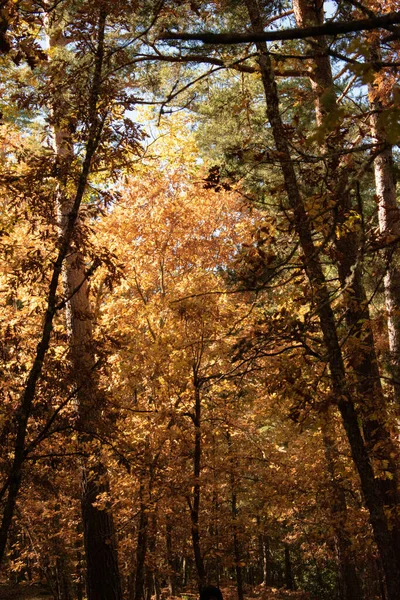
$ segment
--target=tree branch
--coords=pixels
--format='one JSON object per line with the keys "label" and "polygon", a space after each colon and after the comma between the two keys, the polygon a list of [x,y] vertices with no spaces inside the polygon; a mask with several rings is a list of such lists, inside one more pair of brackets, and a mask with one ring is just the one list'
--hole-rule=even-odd
{"label": "tree branch", "polygon": [[200,41],[206,44],[238,44],[258,42],[276,41],[302,39],[311,37],[334,36],[341,34],[384,28],[391,31],[391,25],[400,23],[400,12],[396,11],[380,16],[363,19],[352,20],[347,22],[329,22],[323,25],[303,28],[293,28],[275,31],[270,31],[257,33],[253,32],[244,34],[230,33],[216,34],[207,32],[201,33],[166,33],[159,38],[162,40],[179,40]]}

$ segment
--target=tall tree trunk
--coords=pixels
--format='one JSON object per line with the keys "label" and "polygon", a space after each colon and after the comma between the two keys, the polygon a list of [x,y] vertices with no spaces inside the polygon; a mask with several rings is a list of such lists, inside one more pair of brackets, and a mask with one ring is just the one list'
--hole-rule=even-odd
{"label": "tall tree trunk", "polygon": [[100,492],[107,491],[107,486],[103,483],[99,486],[99,480],[102,475],[106,478],[106,474],[99,463],[93,470],[93,476],[86,468],[83,471],[82,514],[83,518],[85,549],[87,568],[87,594],[88,600],[120,600],[122,596],[116,551],[114,526],[108,510],[101,510],[94,505]]}
{"label": "tall tree trunk", "polygon": [[[156,572],[152,563],[153,560],[147,561],[145,572],[146,570],[145,583],[145,599],[150,600],[154,587],[154,592],[157,597],[157,587],[158,589],[157,581]],[[156,549],[156,540],[157,522],[156,515],[153,510],[152,513],[149,517],[148,549],[148,553],[152,558]]]}
{"label": "tall tree trunk", "polygon": [[[64,263],[63,268],[64,289],[66,298],[66,317],[69,340],[71,362],[76,392],[76,407],[79,428],[81,432],[80,440],[83,445],[99,432],[100,417],[104,402],[104,396],[99,387],[95,371],[96,363],[95,358],[92,325],[92,313],[89,298],[89,290],[84,258],[80,249],[81,244],[78,215],[71,250]],[[109,492],[107,473],[99,457],[101,449],[97,443],[94,450],[96,461],[89,464],[82,463],[82,492],[81,499],[85,554],[87,567],[86,582],[88,600],[120,600],[122,595],[116,547],[116,539],[112,513],[106,508],[94,505],[101,494]],[[58,208],[60,216],[60,227],[63,232],[67,229],[74,202],[66,192],[65,183],[68,168],[73,158],[73,147],[69,132],[55,122],[55,150],[60,168],[60,176],[58,192]],[[58,26],[49,35],[50,48],[56,48],[62,45],[62,32]],[[102,30],[102,36],[99,40],[98,54],[104,55],[104,33],[106,13],[102,12],[99,26]]]}
{"label": "tall tree trunk", "polygon": [[238,600],[244,600],[243,587],[243,570],[241,564],[241,557],[240,546],[237,523],[238,510],[237,505],[236,481],[234,465],[234,459],[232,455],[232,443],[229,431],[226,432],[228,451],[228,455],[230,462],[230,475],[231,497],[231,511],[233,531],[233,543],[234,549],[235,569]]}
{"label": "tall tree trunk", "polygon": [[201,489],[200,483],[201,465],[201,399],[200,386],[195,375],[194,386],[195,389],[194,396],[195,401],[194,414],[192,418],[195,430],[195,437],[193,461],[193,473],[194,481],[192,499],[188,498],[191,520],[191,533],[194,556],[197,572],[199,589],[202,589],[206,583],[206,575],[203,558],[201,550],[199,524]]}
{"label": "tall tree trunk", "polygon": [[[352,339],[357,341],[355,348],[351,353],[350,361],[356,374],[358,398],[363,424],[363,428],[370,455],[375,459],[375,465],[381,476],[380,483],[382,496],[391,516],[391,527],[397,556],[400,556],[400,528],[397,514],[399,501],[396,456],[397,452],[386,425],[386,401],[382,388],[373,334],[370,324],[368,301],[363,282],[362,264],[358,257],[360,242],[357,229],[346,224],[351,214],[359,210],[352,200],[348,184],[349,170],[347,164],[341,164],[337,150],[340,134],[333,132],[326,139],[324,148],[328,156],[326,178],[328,190],[333,196],[336,208],[335,225],[341,228],[340,235],[335,237],[339,278],[343,291],[343,298],[346,308],[346,324]],[[317,126],[323,127],[325,118],[336,108],[336,101],[333,78],[327,43],[324,37],[311,39],[310,52],[315,54],[310,80],[313,92]],[[316,2],[309,0],[292,0],[297,26],[302,27],[322,25],[324,21],[323,0]],[[328,109],[323,99],[328,92],[331,99]],[[390,478],[385,477],[385,471],[390,473]]]}
{"label": "tall tree trunk", "polygon": [[[369,84],[369,97],[372,110],[370,119],[371,133],[376,145],[377,154],[374,161],[374,168],[376,195],[378,199],[378,211],[379,227],[382,238],[387,247],[385,251],[386,273],[384,280],[385,298],[390,358],[390,367],[393,380],[393,387],[396,401],[400,405],[400,270],[397,264],[399,256],[400,226],[400,210],[397,203],[396,188],[396,180],[394,170],[393,150],[391,145],[387,140],[380,118],[386,99],[387,91],[377,83]],[[376,43],[371,49],[371,57],[373,61],[381,60],[380,46]]]}
{"label": "tall tree trunk", "polygon": [[145,570],[145,565],[148,543],[148,506],[144,498],[145,491],[143,482],[140,483],[140,512],[138,533],[136,557],[136,570],[134,594],[134,600],[143,600],[144,594]]}
{"label": "tall tree trunk", "polygon": [[[389,600],[400,600],[400,575],[384,508],[384,503],[373,470],[360,428],[356,411],[348,390],[343,359],[328,290],[316,247],[313,242],[311,226],[299,189],[279,108],[279,100],[270,56],[264,43],[256,43],[259,54],[259,62],[267,107],[267,112],[279,158],[295,229],[297,233],[304,256],[304,266],[307,276],[314,291],[317,312],[327,353],[330,371],[332,390],[340,412],[351,450],[353,460],[359,474],[365,502],[369,512],[371,524],[384,567]],[[254,32],[263,32],[262,18],[256,0],[245,0]]]}
{"label": "tall tree trunk", "polygon": [[189,578],[189,571],[187,558],[185,555],[182,560],[182,586],[185,587],[187,586]]}
{"label": "tall tree trunk", "polygon": [[288,590],[293,590],[294,588],[294,582],[292,569],[292,565],[289,545],[285,543],[284,547],[285,567],[285,585]]}
{"label": "tall tree trunk", "polygon": [[264,533],[260,534],[259,539],[260,555],[262,558],[262,575],[263,573],[262,581],[265,586],[271,586],[273,582],[272,577],[272,566],[270,546],[269,540],[268,536]]}
{"label": "tall tree trunk", "polygon": [[84,580],[82,564],[82,554],[79,547],[77,548],[76,557],[76,600],[83,600],[85,584],[84,586]]}

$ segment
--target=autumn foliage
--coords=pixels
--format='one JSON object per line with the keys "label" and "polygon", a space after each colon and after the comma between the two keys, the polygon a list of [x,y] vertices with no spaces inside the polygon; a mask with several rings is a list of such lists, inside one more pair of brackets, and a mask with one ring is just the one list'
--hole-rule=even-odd
{"label": "autumn foliage", "polygon": [[[160,600],[168,597],[192,600],[205,585],[220,585],[225,599],[400,600],[399,430],[400,323],[399,212],[396,191],[399,134],[397,2],[327,2],[296,0],[292,2],[185,2],[87,1],[43,2],[0,2],[0,163],[0,441],[0,597],[10,597],[23,586],[27,598],[44,591],[56,600]],[[212,36],[225,31],[232,39]]]}

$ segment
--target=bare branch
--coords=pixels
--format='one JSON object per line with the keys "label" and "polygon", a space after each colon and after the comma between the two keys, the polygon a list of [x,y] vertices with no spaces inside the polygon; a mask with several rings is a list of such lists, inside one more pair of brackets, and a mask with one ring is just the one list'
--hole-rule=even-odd
{"label": "bare branch", "polygon": [[207,32],[201,33],[166,33],[159,38],[165,40],[179,40],[200,41],[206,44],[238,44],[260,42],[302,39],[311,37],[334,36],[342,34],[376,29],[381,28],[392,30],[390,26],[400,23],[400,12],[396,11],[380,16],[363,19],[352,20],[347,22],[329,22],[323,25],[303,28],[292,28],[283,30],[241,34],[232,33],[216,34]]}

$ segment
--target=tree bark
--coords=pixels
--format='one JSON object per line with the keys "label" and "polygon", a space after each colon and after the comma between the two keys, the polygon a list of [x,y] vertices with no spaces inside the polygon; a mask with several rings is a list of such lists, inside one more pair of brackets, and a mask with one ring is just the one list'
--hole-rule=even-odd
{"label": "tree bark", "polygon": [[[146,563],[145,569],[145,600],[150,600],[152,596],[153,588],[156,596],[157,596],[157,590],[158,586],[157,582],[156,573],[152,564],[151,560]],[[156,540],[157,522],[156,515],[153,510],[149,520],[148,547],[148,555],[153,556],[156,548]]]}
{"label": "tree bark", "polygon": [[[95,358],[92,325],[92,313],[89,298],[89,288],[81,246],[78,214],[71,248],[63,266],[64,291],[66,299],[66,319],[69,338],[70,356],[76,393],[75,403],[80,433],[80,443],[84,445],[91,440],[92,435],[99,433],[104,397],[99,387],[95,371],[96,363]],[[82,493],[81,497],[84,543],[87,569],[86,582],[88,600],[121,600],[122,594],[117,555],[115,530],[112,515],[108,508],[100,508],[95,505],[97,499],[100,495],[109,491],[107,473],[98,455],[94,463],[88,464],[82,463]],[[55,150],[60,169],[60,176],[57,196],[61,230],[66,231],[73,207],[72,200],[65,191],[65,183],[68,167],[73,157],[73,146],[70,133],[56,122],[54,128]],[[106,19],[106,11],[101,11],[99,22],[96,71],[95,75],[99,87],[102,74],[102,65],[104,57],[104,39]],[[62,45],[62,31],[56,26],[53,33],[50,29],[49,40],[51,49]],[[101,449],[97,443],[94,452],[100,453]],[[96,121],[98,116],[94,114]]]}
{"label": "tree bark", "polygon": [[192,498],[189,502],[191,521],[191,533],[194,556],[197,572],[199,589],[202,589],[206,584],[206,575],[203,558],[201,550],[199,523],[200,508],[201,488],[200,484],[201,464],[201,398],[200,387],[196,375],[194,379],[195,397],[195,408],[193,418],[193,422],[195,429],[195,437],[193,463],[193,473],[194,481]]}
{"label": "tree bark", "polygon": [[148,509],[148,504],[145,499],[145,484],[141,480],[139,493],[140,497],[140,508],[136,557],[136,562],[134,594],[133,596],[134,600],[143,600],[144,594],[145,572],[145,564],[148,546],[148,528],[149,524]]}
{"label": "tree bark", "polygon": [[232,443],[229,431],[226,432],[228,450],[228,454],[230,462],[230,474],[231,496],[231,511],[233,531],[233,543],[234,549],[235,569],[237,589],[238,600],[244,600],[243,585],[243,572],[241,564],[241,557],[239,535],[237,524],[237,520],[238,512],[237,503],[236,480],[234,466],[234,460],[232,454]]}
{"label": "tree bark", "polygon": [[294,582],[292,570],[292,567],[290,551],[288,544],[284,545],[285,568],[285,585],[288,590],[293,590],[294,588]]}
{"label": "tree bark", "polygon": [[[390,355],[389,360],[395,398],[397,403],[400,404],[400,270],[396,264],[399,254],[398,248],[400,235],[400,210],[397,203],[396,190],[396,181],[394,170],[393,150],[386,138],[385,131],[380,120],[387,92],[377,84],[369,84],[369,97],[372,110],[370,119],[371,133],[376,145],[377,154],[374,161],[374,169],[376,193],[378,201],[378,216],[380,233],[387,246],[384,254],[386,265],[386,274],[384,279],[385,299],[387,318],[387,325]],[[371,59],[375,61],[379,60],[381,55],[379,46],[377,42],[371,49]],[[398,240],[393,247],[392,240]]]}
{"label": "tree bark", "polygon": [[271,554],[269,540],[268,536],[264,533],[260,535],[260,555],[262,556],[263,574],[263,582],[264,586],[271,586],[273,582],[272,573]]}
{"label": "tree bark", "polygon": [[[356,411],[347,387],[345,369],[329,294],[317,250],[314,246],[310,222],[301,197],[279,108],[279,100],[270,57],[264,44],[259,41],[256,45],[259,55],[259,62],[267,107],[267,112],[279,158],[290,208],[293,214],[293,221],[304,256],[304,266],[307,276],[314,291],[317,312],[327,353],[331,379],[332,390],[340,412],[351,450],[353,460],[359,474],[365,502],[369,512],[371,524],[384,567],[389,600],[400,600],[400,575],[384,508],[384,504],[361,432]],[[245,0],[254,32],[262,32],[263,28],[262,18],[256,0]]]}
{"label": "tree bark", "polygon": [[106,476],[105,472],[97,465],[92,476],[85,468],[83,474],[82,513],[83,518],[85,549],[87,568],[87,594],[88,600],[120,600],[122,596],[115,545],[115,535],[113,523],[108,510],[101,510],[94,506],[100,490],[105,491],[105,485],[100,486],[98,482],[101,475]]}

